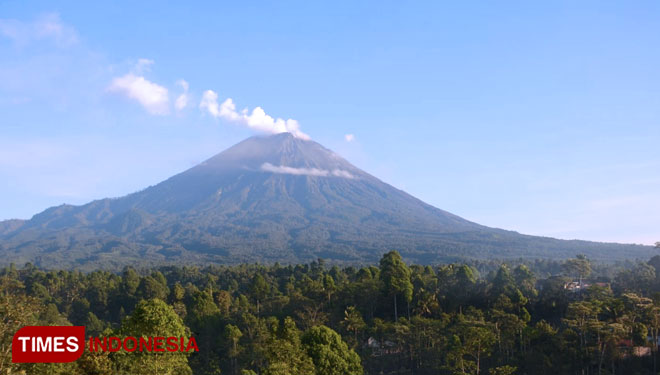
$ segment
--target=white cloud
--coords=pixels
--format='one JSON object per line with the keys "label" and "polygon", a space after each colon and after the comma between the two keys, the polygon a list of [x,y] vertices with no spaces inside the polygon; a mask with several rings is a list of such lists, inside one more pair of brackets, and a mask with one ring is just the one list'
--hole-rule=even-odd
{"label": "white cloud", "polygon": [[214,117],[241,124],[258,131],[275,134],[279,133],[288,132],[301,139],[309,139],[310,137],[301,131],[299,124],[296,120],[290,119],[285,120],[280,118],[276,119],[269,115],[260,107],[254,108],[250,114],[248,108],[244,109],[239,112],[236,111],[236,106],[231,98],[227,98],[222,104],[218,104],[218,97],[217,93],[211,90],[206,90],[203,95],[200,104],[200,109],[205,110]]}
{"label": "white cloud", "polygon": [[325,177],[329,177],[331,176],[351,179],[355,177],[349,172],[344,170],[337,169],[331,170],[333,171],[323,169],[311,168],[298,168],[286,166],[276,166],[269,163],[265,163],[261,165],[261,170],[268,172],[283,174],[299,175],[303,175]]}
{"label": "white cloud", "polygon": [[331,172],[333,176],[351,179],[355,177],[349,172],[344,170],[337,169],[335,169]]}
{"label": "white cloud", "polygon": [[119,77],[114,78],[108,89],[110,91],[120,93],[130,98],[138,101],[149,113],[159,115],[164,115],[169,113],[169,97],[167,88],[146,80],[143,76],[138,76],[132,73]]}
{"label": "white cloud", "polygon": [[178,81],[177,80],[177,85],[181,87],[182,87],[183,91],[177,98],[175,102],[175,107],[177,111],[181,111],[182,110],[188,105],[189,97],[188,93],[189,87],[189,83],[182,79]]}
{"label": "white cloud", "polygon": [[186,81],[182,79],[181,79],[177,81],[177,85],[181,86],[183,88],[184,92],[188,92],[189,88],[189,83]]}
{"label": "white cloud", "polygon": [[57,45],[63,47],[68,47],[78,42],[78,35],[74,28],[63,23],[58,13],[49,13],[41,16],[31,22],[24,22],[13,19],[0,19],[0,35],[13,40],[17,45],[24,45],[36,40],[52,40]]}
{"label": "white cloud", "polygon": [[134,68],[134,73],[138,75],[142,75],[143,73],[148,72],[150,71],[151,67],[154,63],[154,60],[143,58],[139,58]]}
{"label": "white cloud", "polygon": [[355,138],[354,134],[346,134],[344,137],[347,142],[352,142],[356,139]]}
{"label": "white cloud", "polygon": [[201,102],[199,106],[201,110],[206,110],[214,117],[220,117],[220,114],[218,102],[218,94],[211,90],[208,90],[203,93]]}

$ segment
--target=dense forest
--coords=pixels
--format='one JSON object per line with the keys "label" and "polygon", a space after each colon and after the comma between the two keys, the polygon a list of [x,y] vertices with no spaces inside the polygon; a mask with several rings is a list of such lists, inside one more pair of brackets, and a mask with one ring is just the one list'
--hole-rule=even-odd
{"label": "dense forest", "polygon": [[[217,374],[247,375],[472,374],[496,375],[515,374],[657,374],[660,370],[657,357],[660,328],[660,255],[645,262],[612,265],[592,264],[584,255],[564,261],[481,262],[432,266],[407,265],[395,250],[382,256],[379,265],[360,267],[331,267],[321,260],[302,265],[246,265],[197,267],[125,268],[122,273],[43,270],[31,265],[6,267],[0,273],[0,374]],[[200,349],[197,353],[91,353],[87,349],[79,361],[65,364],[12,364],[11,341],[13,334],[23,325],[71,325],[85,325],[87,336],[194,336]]]}

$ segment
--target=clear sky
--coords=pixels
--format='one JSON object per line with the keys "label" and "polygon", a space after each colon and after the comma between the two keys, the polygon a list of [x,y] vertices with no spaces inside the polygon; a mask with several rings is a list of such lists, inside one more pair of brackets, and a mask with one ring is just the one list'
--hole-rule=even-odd
{"label": "clear sky", "polygon": [[66,203],[79,204],[105,197],[120,196],[154,184],[197,163],[251,135],[277,128],[296,129],[339,153],[359,167],[433,205],[485,225],[552,237],[652,244],[660,239],[660,3],[656,1],[598,1],[440,2],[366,1],[234,2],[100,2],[0,1],[0,219],[28,218],[50,206]]}

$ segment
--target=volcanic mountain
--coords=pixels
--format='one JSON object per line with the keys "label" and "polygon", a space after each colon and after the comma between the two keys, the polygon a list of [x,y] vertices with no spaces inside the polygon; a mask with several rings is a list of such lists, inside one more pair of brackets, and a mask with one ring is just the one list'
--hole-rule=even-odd
{"label": "volcanic mountain", "polygon": [[466,258],[570,257],[581,252],[594,259],[648,258],[653,249],[644,246],[556,240],[481,226],[429,205],[357,168],[338,155],[315,142],[300,139],[286,133],[269,136],[249,138],[194,167],[146,189],[120,198],[98,200],[81,206],[64,205],[50,208],[26,221],[14,220],[0,222],[0,262],[21,264],[29,261],[43,267],[118,268],[127,264],[148,265],[174,263],[305,262],[320,258],[343,263],[375,263],[384,252],[397,248],[407,260],[422,263],[453,261]]}

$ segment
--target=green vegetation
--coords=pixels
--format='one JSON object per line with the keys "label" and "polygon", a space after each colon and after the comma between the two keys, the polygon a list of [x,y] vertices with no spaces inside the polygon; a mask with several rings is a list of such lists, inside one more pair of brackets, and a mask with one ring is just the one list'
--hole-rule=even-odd
{"label": "green vegetation", "polygon": [[[126,267],[121,273],[42,270],[29,264],[20,269],[10,265],[0,272],[0,374],[212,374],[253,375],[470,374],[497,375],[510,374],[657,374],[660,370],[657,359],[660,330],[660,255],[645,262],[603,266],[581,256],[562,262],[547,261],[500,263],[492,261],[435,266],[407,265],[395,250],[384,255],[378,266],[329,268],[322,259],[305,265],[251,265],[194,267],[166,267],[138,270]],[[80,360],[67,364],[11,364],[10,338],[22,325],[68,325],[85,325],[89,336],[195,336],[199,353],[86,353]]]}
{"label": "green vegetation", "polygon": [[[120,271],[126,266],[155,268],[166,265],[190,265],[258,263],[271,264],[278,262],[285,264],[309,263],[320,257],[339,265],[375,264],[384,252],[396,248],[407,262],[421,264],[455,263],[473,259],[506,259],[525,258],[566,259],[580,252],[592,259],[611,262],[629,259],[648,259],[658,251],[651,246],[566,240],[524,235],[516,232],[482,226],[431,206],[357,168],[331,151],[312,141],[304,141],[283,133],[265,137],[252,137],[192,168],[146,189],[123,197],[97,200],[81,206],[63,205],[49,208],[27,220],[0,221],[0,265],[31,263],[42,268]],[[264,172],[261,168],[266,162],[299,168],[348,171],[355,178],[321,177]],[[391,298],[407,298],[403,291],[396,291]]]}

